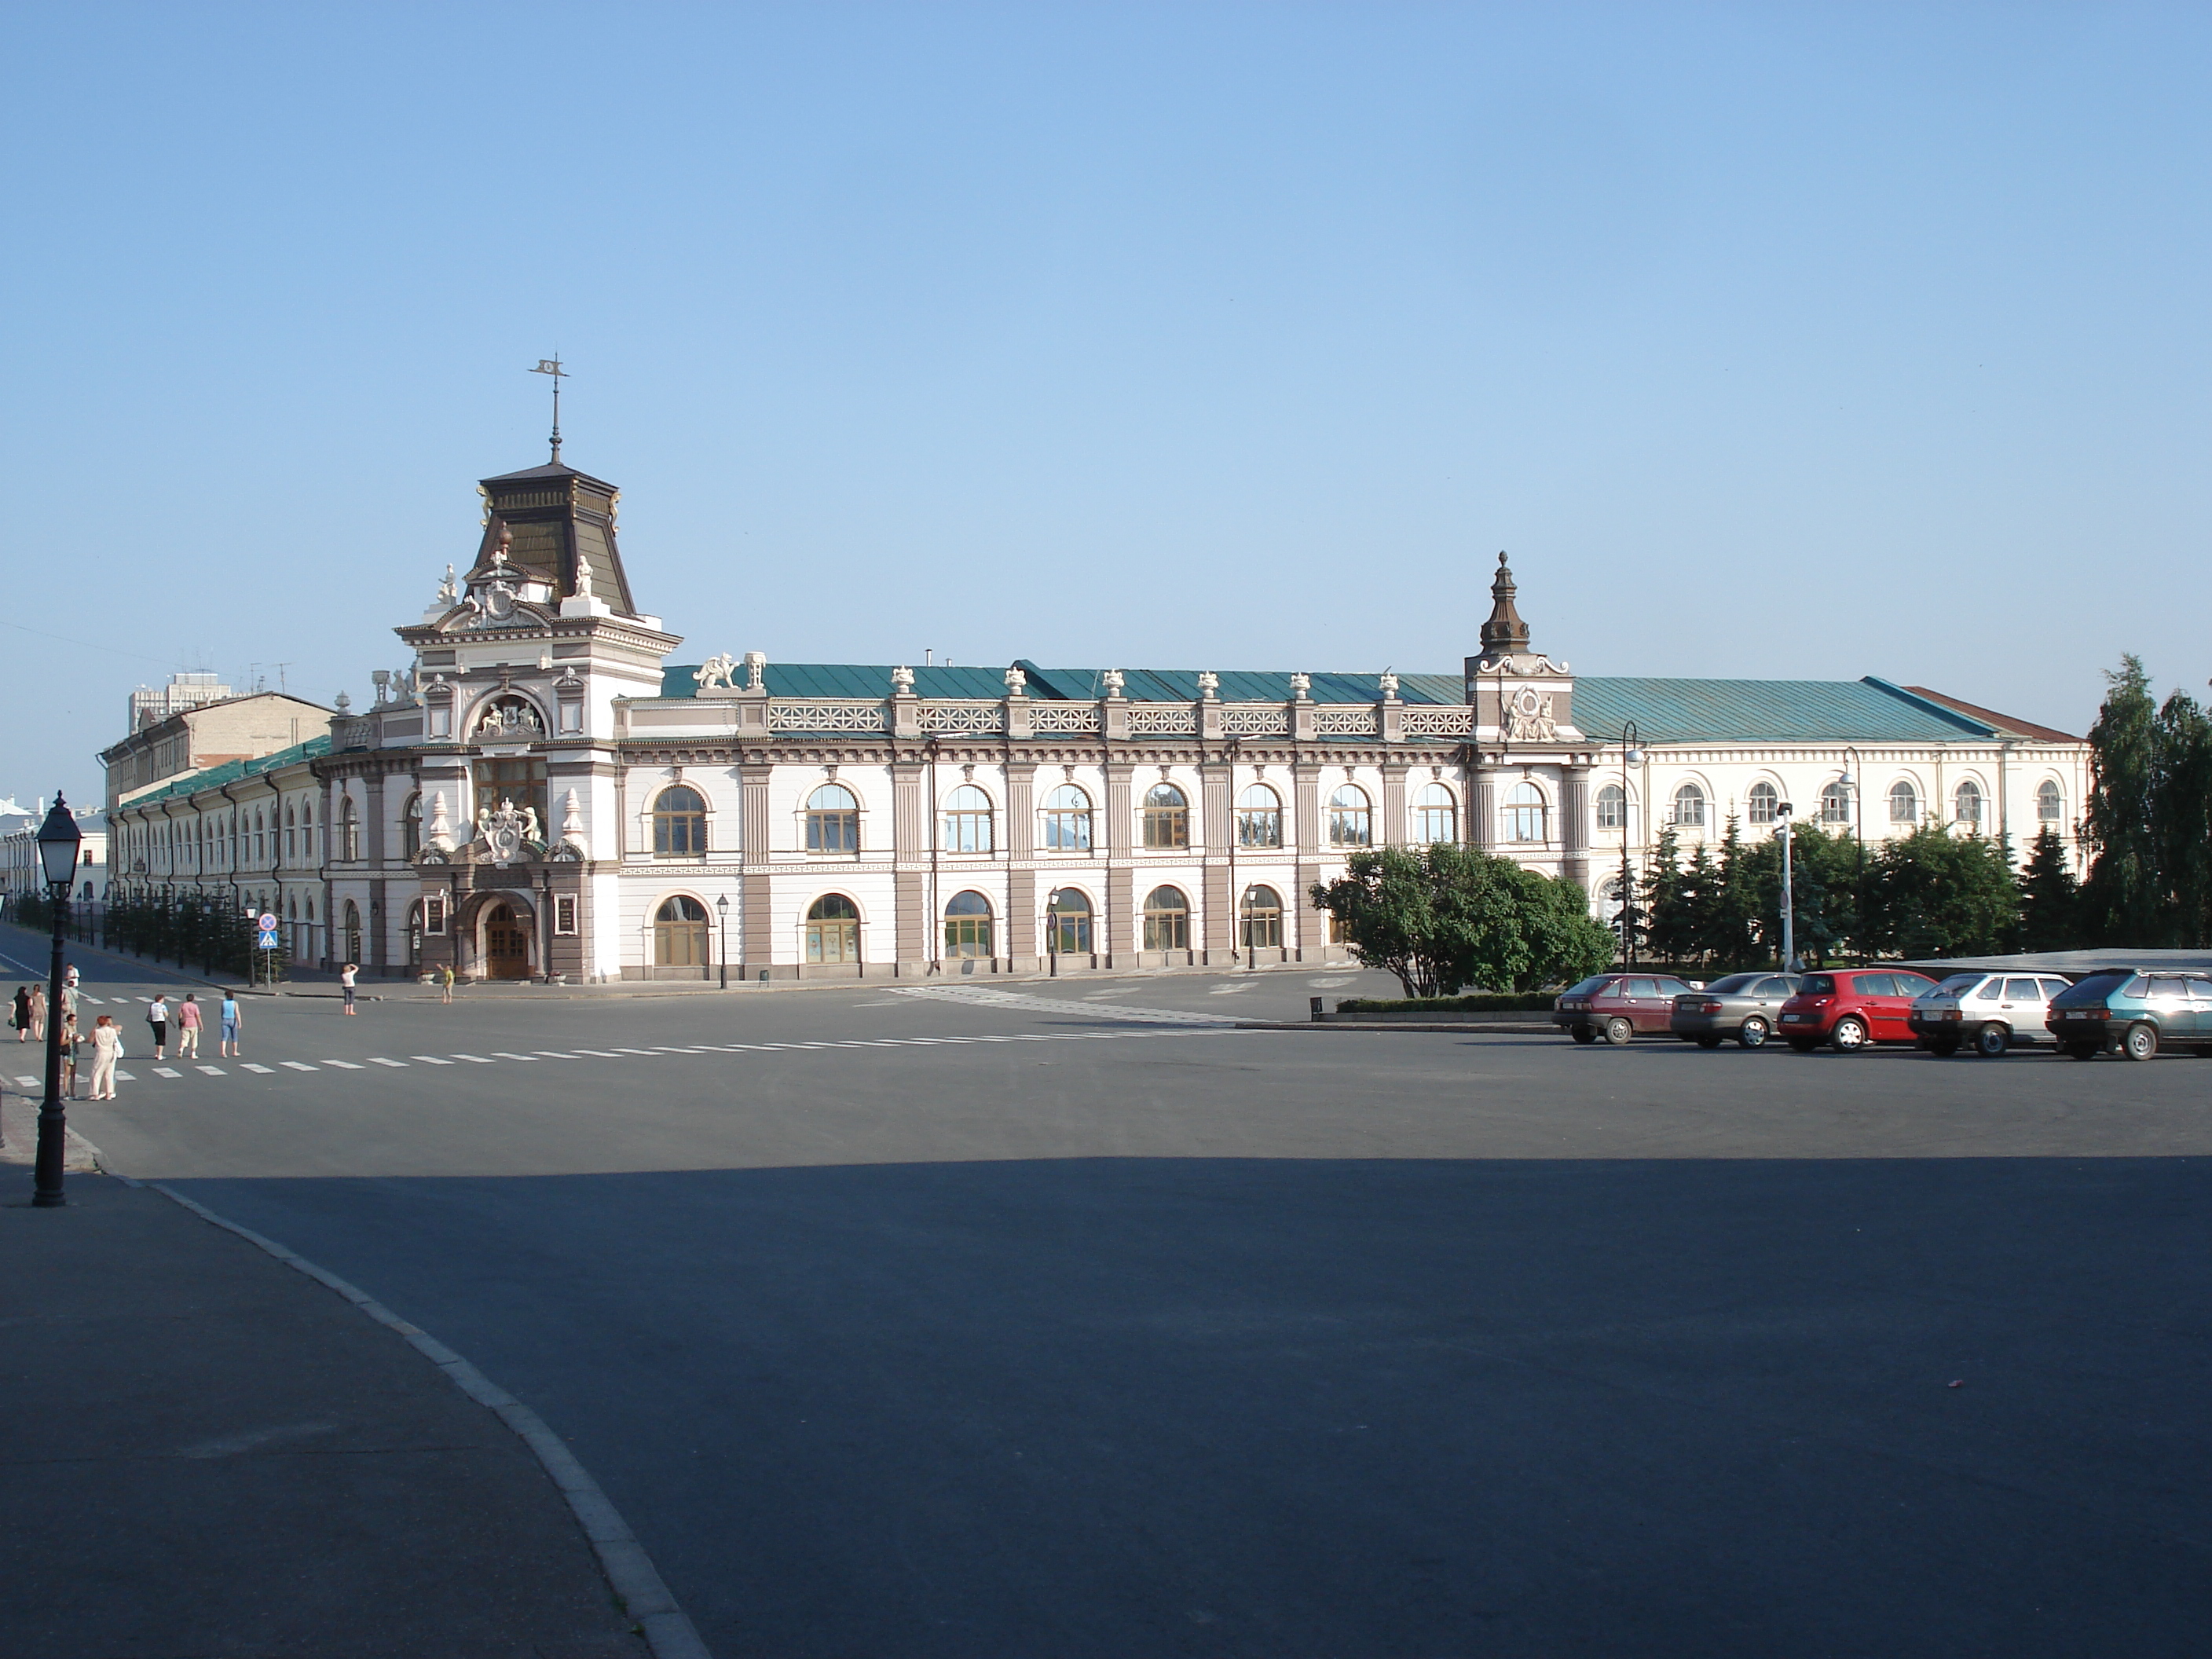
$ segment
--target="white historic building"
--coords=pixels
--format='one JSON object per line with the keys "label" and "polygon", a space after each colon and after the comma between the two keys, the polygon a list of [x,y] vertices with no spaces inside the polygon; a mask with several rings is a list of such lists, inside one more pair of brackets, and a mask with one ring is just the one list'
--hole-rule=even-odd
{"label": "white historic building", "polygon": [[1532,646],[1502,554],[1479,647],[1457,672],[1410,675],[1066,669],[1017,659],[1003,669],[784,664],[754,651],[675,664],[681,639],[635,606],[616,539],[617,489],[557,460],[483,482],[486,521],[475,560],[400,636],[410,664],[376,674],[374,705],[328,715],[326,732],[133,791],[111,807],[116,883],[134,889],[210,888],[284,919],[298,960],[404,974],[451,962],[465,977],[775,978],[1005,973],[1333,959],[1342,953],[1305,896],[1365,846],[1467,840],[1603,892],[1626,859],[1639,872],[1663,823],[1689,848],[1736,820],[1747,836],[1771,834],[1781,809],[1875,842],[1933,821],[2027,844],[2050,825],[2072,847],[2088,772],[2084,743],[1923,689],[1884,683],[1589,678]]}

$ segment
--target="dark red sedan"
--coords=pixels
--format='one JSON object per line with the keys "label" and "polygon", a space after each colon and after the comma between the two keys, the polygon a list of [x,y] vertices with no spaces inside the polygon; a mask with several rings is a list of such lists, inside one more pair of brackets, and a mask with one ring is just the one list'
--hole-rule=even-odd
{"label": "dark red sedan", "polygon": [[1553,1019],[1579,1043],[1593,1043],[1601,1037],[1616,1046],[1627,1044],[1636,1035],[1669,1035],[1674,996],[1690,994],[1694,988],[1672,975],[1617,970],[1592,976],[1570,988],[1555,1000]]}

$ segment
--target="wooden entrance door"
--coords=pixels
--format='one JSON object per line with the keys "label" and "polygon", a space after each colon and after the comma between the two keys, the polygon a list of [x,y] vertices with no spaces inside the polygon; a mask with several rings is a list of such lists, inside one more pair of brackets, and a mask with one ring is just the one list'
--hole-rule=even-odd
{"label": "wooden entrance door", "polygon": [[488,910],[484,921],[484,950],[488,977],[498,980],[519,980],[531,977],[531,937],[527,923],[503,902]]}

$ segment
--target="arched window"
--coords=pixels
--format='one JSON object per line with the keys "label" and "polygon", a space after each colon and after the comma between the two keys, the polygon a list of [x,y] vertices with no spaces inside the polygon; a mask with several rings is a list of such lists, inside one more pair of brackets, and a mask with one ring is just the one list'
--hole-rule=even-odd
{"label": "arched window", "polygon": [[1164,782],[1153,786],[1146,795],[1143,810],[1143,845],[1149,848],[1178,848],[1188,846],[1188,814],[1186,797],[1176,786]]}
{"label": "arched window", "polygon": [[1047,908],[1047,947],[1048,953],[1087,954],[1091,951],[1091,908],[1087,896],[1075,889],[1060,889],[1050,895]]}
{"label": "arched window", "polygon": [[1047,798],[1042,811],[1043,846],[1049,851],[1088,851],[1091,845],[1091,803],[1085,791],[1072,784],[1064,784],[1054,788]]}
{"label": "arched window", "polygon": [[842,785],[830,783],[817,788],[807,800],[805,812],[805,848],[811,853],[848,854],[860,850],[860,820],[858,799]]}
{"label": "arched window", "polygon": [[1282,811],[1279,798],[1270,787],[1255,783],[1242,792],[1237,800],[1237,844],[1246,848],[1279,848],[1283,845]]}
{"label": "arched window", "polygon": [[708,913],[703,904],[696,898],[678,894],[665,900],[654,915],[654,964],[665,967],[702,967],[708,964]]}
{"label": "arched window", "polygon": [[1424,847],[1457,841],[1456,800],[1449,788],[1437,781],[1424,787],[1413,801],[1412,816],[1414,842]]}
{"label": "arched window", "polygon": [[686,785],[676,784],[663,790],[653,804],[653,852],[660,855],[696,855],[707,853],[706,804],[700,793]]}
{"label": "arched window", "polygon": [[1532,782],[1524,781],[1510,790],[1504,804],[1505,838],[1513,842],[1540,843],[1547,839],[1547,805],[1541,791]]}
{"label": "arched window", "polygon": [[1982,824],[1984,813],[1984,797],[1980,786],[1971,779],[1959,783],[1954,792],[1954,817],[1956,822],[1978,830]]}
{"label": "arched window", "polygon": [[1896,823],[1912,823],[1918,818],[1918,796],[1914,785],[1908,780],[1899,780],[1893,785],[1888,796],[1890,822]]}
{"label": "arched window", "polygon": [[1779,802],[1779,794],[1773,784],[1763,780],[1753,783],[1747,794],[1747,819],[1753,825],[1771,825],[1776,821]]}
{"label": "arched window", "polygon": [[297,855],[296,818],[295,808],[288,803],[284,814],[284,846],[285,856],[288,862],[294,861]]}
{"label": "arched window", "polygon": [[1146,899],[1143,922],[1143,950],[1161,951],[1188,950],[1189,939],[1188,900],[1181,890],[1170,885],[1154,889]]}
{"label": "arched window", "polygon": [[2064,804],[2063,791],[2056,781],[2046,780],[2039,786],[2037,793],[2037,806],[2039,823],[2057,825],[2063,821]]}
{"label": "arched window", "polygon": [[252,856],[257,866],[267,860],[267,851],[265,844],[265,825],[262,811],[257,808],[252,819]]}
{"label": "arched window", "polygon": [[1355,785],[1346,784],[1335,790],[1330,796],[1328,836],[1331,846],[1348,848],[1363,848],[1371,845],[1371,807],[1366,793]]}
{"label": "arched window", "polygon": [[810,963],[858,963],[860,959],[860,915],[854,902],[842,895],[831,894],[817,900],[808,910],[805,923],[805,960]]}
{"label": "arched window", "polygon": [[1282,943],[1282,905],[1277,890],[1264,885],[1255,885],[1247,890],[1240,905],[1240,943],[1244,948],[1266,949],[1279,948]]}
{"label": "arched window", "polygon": [[410,796],[404,807],[401,817],[402,856],[411,860],[421,852],[423,843],[423,809],[422,796],[418,793]]}
{"label": "arched window", "polygon": [[[971,784],[963,784],[949,793],[942,816],[942,846],[944,851],[961,853],[988,853],[994,849],[993,802],[985,791]],[[988,949],[980,954],[989,955]]]}
{"label": "arched window", "polygon": [[1850,817],[1849,792],[1840,781],[1832,781],[1823,787],[1820,797],[1820,817],[1821,823],[1828,824],[1847,824]]}
{"label": "arched window", "polygon": [[1706,798],[1701,787],[1694,782],[1686,782],[1674,793],[1673,821],[1677,826],[1703,827],[1706,821]]}
{"label": "arched window", "polygon": [[945,907],[945,954],[950,957],[988,958],[994,955],[993,913],[988,900],[981,893],[969,890],[956,895]]}
{"label": "arched window", "polygon": [[343,961],[358,964],[362,958],[361,919],[356,902],[349,899],[344,905],[343,914]]}
{"label": "arched window", "polygon": [[361,827],[356,805],[350,795],[343,799],[341,807],[340,837],[341,845],[340,858],[345,861],[358,861],[362,856]]}
{"label": "arched window", "polygon": [[1607,784],[1598,791],[1595,805],[1595,825],[1600,830],[1626,831],[1628,821],[1627,796],[1622,787],[1617,784]]}
{"label": "arched window", "polygon": [[303,806],[301,817],[303,853],[307,861],[313,862],[316,857],[313,806],[311,800]]}

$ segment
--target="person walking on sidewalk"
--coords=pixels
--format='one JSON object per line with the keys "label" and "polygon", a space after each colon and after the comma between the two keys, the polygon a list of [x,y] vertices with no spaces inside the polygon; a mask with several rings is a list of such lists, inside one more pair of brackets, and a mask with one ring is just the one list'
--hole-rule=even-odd
{"label": "person walking on sidewalk", "polygon": [[339,980],[343,990],[343,1013],[351,1017],[358,1012],[356,1005],[356,991],[358,964],[348,962],[341,969]]}
{"label": "person walking on sidewalk", "polygon": [[171,1014],[171,1010],[165,996],[158,993],[148,1007],[146,1018],[150,1029],[154,1048],[153,1059],[158,1061],[164,1059]]}
{"label": "person walking on sidewalk", "polygon": [[28,986],[19,986],[14,998],[12,1022],[17,1030],[19,1043],[27,1040],[32,1022],[32,1000]]}
{"label": "person walking on sidewalk", "polygon": [[203,1022],[201,1010],[193,994],[187,994],[177,1010],[179,1060],[198,1059],[198,1047]]}
{"label": "person walking on sidewalk", "polygon": [[226,990],[223,995],[219,1012],[220,1024],[219,1042],[220,1053],[222,1057],[237,1057],[241,1020],[240,1009],[234,993]]}
{"label": "person walking on sidewalk", "polygon": [[122,1053],[121,1031],[110,1016],[100,1015],[90,1036],[92,1058],[90,1099],[115,1099],[114,1082],[117,1062]]}
{"label": "person walking on sidewalk", "polygon": [[79,1066],[79,1048],[82,1040],[77,1030],[75,1013],[64,1012],[59,1032],[62,1073],[61,1091],[64,1098],[73,1100],[80,1097],[76,1093]]}
{"label": "person walking on sidewalk", "polygon": [[46,990],[43,984],[35,984],[30,988],[30,1027],[33,1041],[45,1042],[47,1010]]}
{"label": "person walking on sidewalk", "polygon": [[451,1004],[453,1000],[453,990],[455,981],[454,972],[450,962],[441,965],[440,973],[441,1000],[442,1004]]}

